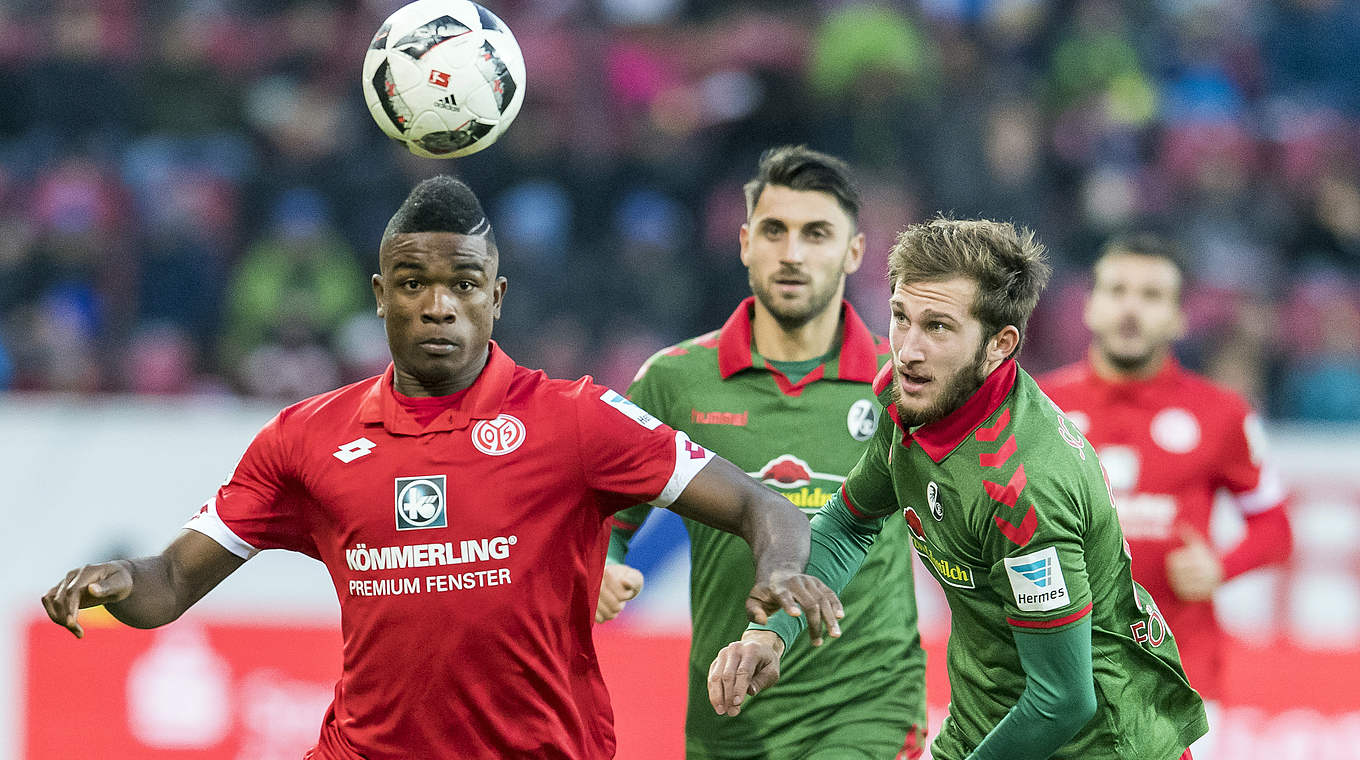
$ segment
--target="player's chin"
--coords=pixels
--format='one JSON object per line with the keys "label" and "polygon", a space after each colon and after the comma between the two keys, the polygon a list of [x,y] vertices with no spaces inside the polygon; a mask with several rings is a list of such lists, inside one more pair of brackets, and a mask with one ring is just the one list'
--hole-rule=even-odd
{"label": "player's chin", "polygon": [[466,359],[462,352],[457,350],[445,355],[432,355],[427,352],[417,349],[408,356],[408,366],[413,374],[424,384],[437,384],[453,378],[466,363]]}

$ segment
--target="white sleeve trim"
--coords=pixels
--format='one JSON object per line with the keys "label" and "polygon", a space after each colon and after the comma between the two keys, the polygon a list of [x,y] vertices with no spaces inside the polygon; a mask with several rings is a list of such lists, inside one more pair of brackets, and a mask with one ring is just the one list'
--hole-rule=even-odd
{"label": "white sleeve trim", "polygon": [[1266,465],[1261,468],[1260,477],[1256,488],[1250,491],[1234,495],[1237,504],[1241,512],[1246,516],[1250,516],[1262,513],[1279,505],[1285,500],[1287,493],[1283,480],[1275,469],[1271,465]]}
{"label": "white sleeve trim", "polygon": [[676,431],[674,440],[675,448],[675,465],[669,480],[659,496],[650,502],[652,506],[664,508],[669,506],[676,500],[691,481],[715,455],[707,449],[691,441],[683,431]]}
{"label": "white sleeve trim", "polygon": [[184,527],[198,532],[214,540],[231,553],[243,559],[249,559],[260,551],[242,539],[229,528],[217,513],[216,499],[214,495],[204,506]]}

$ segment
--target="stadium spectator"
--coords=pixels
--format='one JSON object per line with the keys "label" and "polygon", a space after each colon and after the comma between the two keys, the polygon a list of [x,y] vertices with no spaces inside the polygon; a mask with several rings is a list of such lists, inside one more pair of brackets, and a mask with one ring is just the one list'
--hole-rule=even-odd
{"label": "stadium spectator", "polygon": [[78,609],[101,604],[126,624],[147,629],[171,622],[261,549],[295,550],[325,562],[341,604],[345,664],[311,759],[342,760],[447,756],[604,759],[614,756],[612,720],[591,637],[605,519],[614,511],[644,500],[741,535],[753,548],[756,572],[747,606],[754,620],[778,610],[804,612],[818,637],[825,622],[834,636],[840,604],[824,585],[800,573],[807,555],[808,523],[793,505],[615,393],[588,380],[560,381],[516,365],[490,338],[507,292],[491,227],[469,187],[446,176],[419,183],[386,228],[372,286],[393,359],[385,374],[301,402],[282,411],[260,431],[231,476],[160,555],[89,565],[72,571],[41,600],[51,619],[81,637]]}
{"label": "stadium spectator", "polygon": [[[1172,242],[1146,233],[1109,241],[1093,267],[1093,282],[1084,317],[1093,337],[1086,360],[1039,378],[1042,389],[1063,409],[1100,455],[1134,559],[1134,578],[1151,592],[1176,638],[1190,682],[1208,702],[1211,727],[1221,693],[1222,632],[1214,614],[1213,595],[1222,584],[1250,570],[1287,559],[1291,541],[1284,485],[1270,464],[1261,422],[1242,397],[1182,368],[1173,356],[1173,343],[1184,335],[1182,256]],[[1210,517],[1217,493],[1225,490],[1246,524],[1245,538],[1232,550],[1222,554],[1209,543]],[[1198,760],[1213,760],[1212,733],[1193,747]]]}
{"label": "stadium spectator", "polygon": [[[889,241],[873,231],[871,208],[905,204],[919,218],[936,210],[1015,221],[1046,232],[1059,282],[1086,267],[1086,256],[1118,226],[1145,222],[1190,231],[1200,255],[1191,268],[1205,280],[1280,306],[1308,262],[1334,266],[1352,281],[1357,273],[1357,125],[1355,3],[1317,0],[1134,4],[1087,0],[1064,4],[1029,2],[836,3],[666,2],[595,7],[591,3],[510,4],[498,9],[521,40],[532,80],[520,119],[492,150],[457,161],[457,172],[493,198],[511,197],[531,179],[572,199],[573,208],[552,222],[554,260],[542,276],[571,294],[575,322],[590,345],[667,344],[725,318],[734,296],[730,266],[704,265],[663,246],[652,267],[638,266],[652,251],[628,244],[637,227],[609,225],[633,188],[660,198],[705,229],[728,205],[708,202],[714,187],[734,193],[743,178],[732,173],[773,140],[827,145],[865,168],[866,269],[876,270]],[[0,16],[0,319],[10,328],[15,388],[126,390],[116,359],[149,324],[175,323],[202,347],[201,370],[246,393],[236,349],[222,350],[228,284],[239,278],[275,199],[291,187],[315,187],[333,213],[329,226],[350,250],[370,250],[386,209],[399,202],[412,182],[440,170],[435,162],[412,158],[375,129],[336,50],[362,50],[386,11],[372,3],[120,3],[20,4]],[[133,197],[87,266],[100,270],[95,288],[107,316],[79,383],[46,367],[46,354],[22,327],[45,294],[24,284],[49,247],[39,195],[66,166],[83,166],[63,187],[83,189],[89,221],[103,213],[89,189],[96,174],[117,206]],[[594,369],[589,352],[544,344],[528,309],[500,326],[500,338],[531,366],[571,358],[573,373]],[[1062,340],[1070,310],[1046,300],[1035,320],[1030,369],[1051,369],[1080,356]],[[502,242],[511,276],[524,283],[539,229]],[[1282,385],[1255,377],[1265,411],[1293,412]],[[691,269],[684,294],[657,285],[661,266]],[[350,359],[331,357],[347,381],[366,376]],[[876,323],[881,305],[859,299],[866,322]],[[655,306],[625,297],[618,293],[661,295]],[[331,355],[338,349],[328,335],[313,347]],[[1278,356],[1269,356],[1255,372],[1279,370]]]}

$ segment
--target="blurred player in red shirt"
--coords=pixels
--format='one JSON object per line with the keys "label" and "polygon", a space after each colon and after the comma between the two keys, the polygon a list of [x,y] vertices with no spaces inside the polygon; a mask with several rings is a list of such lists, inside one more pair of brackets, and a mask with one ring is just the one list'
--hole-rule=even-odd
{"label": "blurred player in red shirt", "polygon": [[[1221,631],[1213,611],[1213,594],[1223,583],[1247,571],[1285,559],[1291,551],[1291,529],[1285,512],[1286,490],[1264,455],[1264,432],[1258,416],[1239,395],[1181,367],[1172,355],[1172,344],[1184,335],[1185,319],[1181,305],[1184,270],[1177,247],[1169,241],[1147,234],[1110,241],[1093,266],[1094,283],[1083,315],[1093,337],[1087,359],[1039,378],[1042,389],[1061,407],[1097,449],[1115,497],[1121,525],[1132,550],[1134,578],[1151,593],[1175,634],[1188,679],[1210,705],[1211,733],[1193,747],[1197,760],[1211,760],[1214,705],[1220,695]],[[1219,490],[1226,491],[1245,522],[1245,538],[1230,551],[1222,555],[1207,541],[1212,506]]]}

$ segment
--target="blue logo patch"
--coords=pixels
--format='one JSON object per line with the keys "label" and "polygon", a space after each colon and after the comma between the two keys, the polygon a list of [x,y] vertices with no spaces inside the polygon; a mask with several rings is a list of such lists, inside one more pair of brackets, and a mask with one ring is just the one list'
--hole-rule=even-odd
{"label": "blue logo patch", "polygon": [[1047,559],[1043,559],[1038,561],[1021,565],[1015,565],[1011,569],[1020,574],[1032,582],[1037,586],[1041,588],[1049,586],[1051,579],[1051,572],[1049,563]]}

